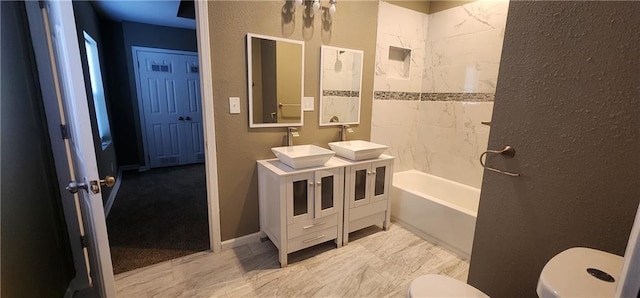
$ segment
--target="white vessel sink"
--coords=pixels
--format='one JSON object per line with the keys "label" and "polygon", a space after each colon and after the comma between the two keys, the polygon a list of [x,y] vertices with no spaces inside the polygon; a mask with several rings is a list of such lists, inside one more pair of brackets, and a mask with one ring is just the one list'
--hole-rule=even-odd
{"label": "white vessel sink", "polygon": [[378,157],[389,147],[387,146],[360,140],[354,140],[352,141],[332,142],[328,144],[332,150],[336,152],[337,155],[354,161],[357,161],[369,159],[373,159]]}
{"label": "white vessel sink", "polygon": [[324,165],[336,152],[313,145],[300,145],[294,146],[276,147],[271,149],[272,151],[281,162],[295,169],[311,167]]}

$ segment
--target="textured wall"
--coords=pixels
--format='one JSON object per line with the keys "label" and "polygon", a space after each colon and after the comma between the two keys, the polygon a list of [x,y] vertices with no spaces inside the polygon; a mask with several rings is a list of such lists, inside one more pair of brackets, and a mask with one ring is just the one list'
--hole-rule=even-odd
{"label": "textured wall", "polygon": [[[339,2],[337,14],[333,18],[331,34],[322,33],[320,16],[315,17],[312,30],[307,30],[303,39],[303,25],[301,8],[295,15],[295,27],[290,32],[291,25],[282,27],[282,15],[283,1],[215,1],[210,3],[209,16],[210,16],[214,98],[219,184],[221,231],[223,240],[257,232],[259,228],[257,176],[256,160],[274,157],[269,148],[282,146],[286,128],[248,129],[248,106],[246,80],[246,33],[254,33],[305,41],[305,54],[304,95],[315,97],[315,111],[304,113],[304,126],[299,128],[300,137],[294,139],[295,144],[313,144],[327,148],[327,143],[338,139],[339,128],[335,127],[318,127],[319,102],[320,46],[325,45],[364,50],[361,122],[348,137],[352,139],[369,140],[370,130],[374,56],[376,32],[377,3],[372,1],[351,1]],[[232,96],[239,96],[241,100],[241,115],[229,115],[228,98]],[[314,33],[309,39],[309,31]]]}
{"label": "textured wall", "polygon": [[510,4],[489,143],[490,149],[499,149],[508,144],[517,149],[517,155],[509,161],[499,157],[490,158],[488,162],[492,166],[521,173],[523,177],[515,178],[485,171],[468,282],[493,297],[534,297],[537,280],[544,265],[551,257],[570,247],[585,246],[623,255],[640,197],[640,165],[638,155],[640,151],[639,53],[640,2],[553,2],[539,1],[525,2],[515,1]]}

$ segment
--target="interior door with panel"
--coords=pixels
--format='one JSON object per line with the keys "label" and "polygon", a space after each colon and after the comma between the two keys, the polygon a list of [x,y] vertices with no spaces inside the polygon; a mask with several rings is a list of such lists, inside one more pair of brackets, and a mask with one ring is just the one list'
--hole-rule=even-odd
{"label": "interior door with panel", "polygon": [[98,292],[101,297],[115,297],[115,287],[102,198],[100,190],[100,179],[98,173],[92,131],[89,116],[89,110],[85,87],[73,9],[71,1],[45,1],[45,25],[48,30],[49,48],[53,61],[53,65],[55,70],[60,107],[64,112],[64,120],[69,133],[68,146],[69,158],[72,162],[71,169],[71,178],[75,179],[75,183],[70,183],[69,189],[76,193],[88,249],[91,284]]}
{"label": "interior door with panel", "polygon": [[186,148],[185,146],[186,160],[187,163],[200,163],[204,162],[204,136],[200,85],[198,56],[182,55],[182,66],[185,72],[184,76],[186,81],[186,93],[178,93],[182,107],[184,119],[184,133]]}
{"label": "interior door with panel", "polygon": [[182,59],[176,55],[138,51],[137,55],[139,64],[140,85],[143,105],[144,121],[149,164],[150,168],[186,164],[185,141],[182,131],[182,125],[185,120],[181,110],[180,93],[185,91],[180,85],[176,72],[181,70]]}
{"label": "interior door with panel", "polygon": [[145,146],[150,168],[204,162],[204,142],[203,119],[201,105],[198,58],[196,54],[180,53],[159,49],[155,51],[149,48],[148,50],[135,49],[139,67],[138,72],[138,86],[141,99],[141,105],[143,129],[145,136]]}

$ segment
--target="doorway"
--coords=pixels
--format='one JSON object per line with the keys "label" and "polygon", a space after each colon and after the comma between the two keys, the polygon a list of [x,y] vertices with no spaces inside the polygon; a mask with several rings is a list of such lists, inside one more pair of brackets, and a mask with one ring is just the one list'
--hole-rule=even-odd
{"label": "doorway", "polygon": [[207,197],[204,157],[204,143],[199,76],[198,53],[193,52],[133,46],[132,49],[140,120],[145,161],[145,171],[125,171],[121,177],[122,184],[107,218],[114,273],[121,273],[209,249]]}
{"label": "doorway", "polygon": [[[116,274],[208,249],[214,249],[215,236],[209,228],[216,225],[209,222],[209,210],[207,185],[211,185],[205,160],[203,103],[200,94],[200,69],[197,30],[111,19],[98,11],[96,2],[74,2],[77,27],[91,33],[101,63],[110,125],[113,136],[111,148],[115,148],[119,187],[106,203],[106,221],[113,268]],[[217,220],[217,214],[212,214],[212,221]],[[97,152],[101,144],[95,143]],[[100,132],[99,126],[93,134]]]}

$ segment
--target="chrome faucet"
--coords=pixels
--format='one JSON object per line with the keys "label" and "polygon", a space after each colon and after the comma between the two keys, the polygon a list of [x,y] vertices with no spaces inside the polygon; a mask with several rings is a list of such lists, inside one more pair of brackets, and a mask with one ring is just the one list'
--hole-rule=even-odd
{"label": "chrome faucet", "polygon": [[293,137],[298,137],[299,135],[296,128],[292,127],[288,127],[287,130],[288,130],[287,135],[287,146],[291,147],[292,145],[293,147]]}
{"label": "chrome faucet", "polygon": [[349,127],[351,126],[345,124],[341,126],[340,137],[340,141],[346,141],[347,139],[346,134],[348,133],[352,133],[353,131],[353,129]]}

